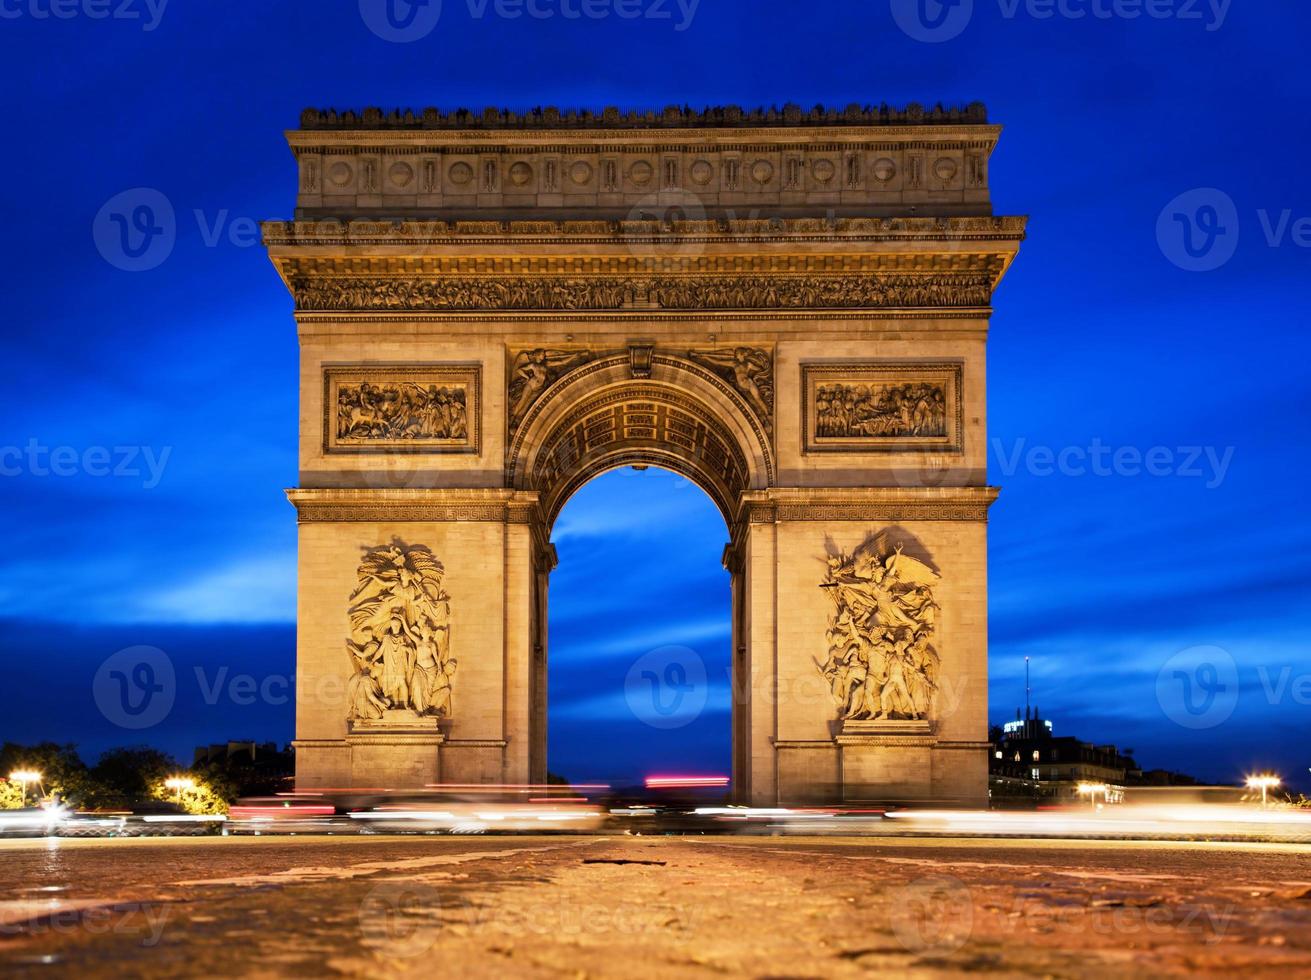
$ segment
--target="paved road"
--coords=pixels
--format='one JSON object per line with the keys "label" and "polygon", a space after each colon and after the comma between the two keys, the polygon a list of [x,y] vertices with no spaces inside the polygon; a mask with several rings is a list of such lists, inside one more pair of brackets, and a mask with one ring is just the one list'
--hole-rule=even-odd
{"label": "paved road", "polygon": [[1311,848],[1304,846],[770,838],[395,837],[261,838],[0,841],[0,972],[8,976],[116,975],[162,977],[198,975],[263,976],[653,977],[945,975],[956,973],[1090,977],[1176,974],[1311,975]]}

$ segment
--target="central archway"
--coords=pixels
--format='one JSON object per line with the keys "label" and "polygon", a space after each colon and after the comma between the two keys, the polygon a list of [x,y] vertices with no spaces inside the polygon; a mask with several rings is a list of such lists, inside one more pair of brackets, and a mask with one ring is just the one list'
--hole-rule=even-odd
{"label": "central archway", "polygon": [[725,777],[731,773],[731,729],[732,602],[730,577],[722,566],[720,544],[728,535],[721,512],[709,496],[687,478],[655,465],[640,468],[622,467],[594,476],[566,501],[551,532],[559,563],[551,575],[547,631],[547,748],[549,772],[575,781],[604,782],[616,787],[638,786],[646,776],[675,773]]}
{"label": "central archway", "polygon": [[547,640],[549,577],[557,559],[549,540],[555,520],[571,495],[597,475],[624,466],[656,466],[684,476],[701,488],[720,509],[730,536],[723,555],[730,579],[733,792],[739,798],[749,798],[749,685],[745,677],[746,589],[742,567],[732,556],[739,553],[751,525],[742,519],[743,495],[772,485],[776,474],[768,424],[727,379],[686,357],[653,352],[637,344],[624,351],[600,357],[564,374],[540,394],[513,432],[507,454],[507,480],[514,489],[537,493],[542,524],[533,536],[539,542],[531,604],[534,659],[530,682],[530,771],[537,780],[546,778]]}

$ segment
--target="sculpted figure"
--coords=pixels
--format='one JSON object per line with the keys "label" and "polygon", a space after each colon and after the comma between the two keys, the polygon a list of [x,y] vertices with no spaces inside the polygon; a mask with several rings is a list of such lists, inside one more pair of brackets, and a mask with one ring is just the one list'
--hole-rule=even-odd
{"label": "sculpted figure", "polygon": [[728,350],[702,351],[689,351],[689,359],[726,374],[761,419],[768,421],[772,420],[773,384],[772,360],[769,354],[762,350],[744,347],[738,347]]}
{"label": "sculpted figure", "polygon": [[541,393],[558,377],[577,366],[594,358],[590,351],[572,352],[539,348],[529,351],[520,352],[513,362],[509,387],[509,415],[512,428],[518,425]]}
{"label": "sculpted figure", "polygon": [[425,548],[394,545],[376,548],[366,554],[358,570],[358,585],[350,598],[349,615],[352,633],[346,645],[355,670],[348,684],[348,718],[359,721],[377,720],[388,711],[408,709],[419,715],[449,714],[455,661],[450,657],[450,598],[443,589],[444,566]]}
{"label": "sculpted figure", "polygon": [[928,719],[936,692],[940,659],[931,642],[935,630],[937,605],[932,593],[939,574],[922,561],[904,554],[902,546],[887,549],[876,535],[849,555],[839,553],[828,558],[826,580],[821,584],[835,604],[826,633],[828,657],[817,665],[830,687],[840,720]]}

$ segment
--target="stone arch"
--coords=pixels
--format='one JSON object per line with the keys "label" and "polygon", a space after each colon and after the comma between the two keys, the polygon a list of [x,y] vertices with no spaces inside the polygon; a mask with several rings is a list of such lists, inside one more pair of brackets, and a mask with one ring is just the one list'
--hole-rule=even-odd
{"label": "stone arch", "polygon": [[655,352],[639,371],[637,359],[628,351],[595,359],[563,375],[537,399],[513,434],[507,455],[507,479],[514,489],[537,491],[546,525],[550,526],[569,497],[589,480],[603,472],[625,465],[642,464],[664,467],[691,479],[704,489],[720,509],[730,530],[734,527],[741,494],[773,485],[776,468],[767,425],[725,379],[685,358]]}

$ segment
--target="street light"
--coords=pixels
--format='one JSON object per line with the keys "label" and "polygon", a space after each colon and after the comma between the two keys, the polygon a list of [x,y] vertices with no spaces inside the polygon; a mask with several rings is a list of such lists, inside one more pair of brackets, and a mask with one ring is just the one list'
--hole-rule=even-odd
{"label": "street light", "polygon": [[42,775],[39,771],[31,770],[16,770],[11,772],[9,778],[20,783],[22,790],[22,800],[24,807],[26,804],[26,796],[28,784],[33,783],[40,785],[42,779]]}
{"label": "street light", "polygon": [[1280,778],[1271,774],[1261,774],[1247,777],[1246,786],[1251,789],[1260,788],[1262,796],[1262,806],[1264,809],[1267,805],[1267,794],[1270,789],[1278,787],[1281,783]]}
{"label": "street light", "polygon": [[193,779],[186,777],[171,777],[165,780],[165,787],[175,791],[176,802],[180,804],[183,790],[192,790],[196,785]]}
{"label": "street light", "polygon": [[1104,800],[1108,800],[1108,792],[1109,788],[1107,784],[1095,782],[1081,782],[1077,784],[1077,792],[1082,796],[1089,796],[1094,810],[1097,808],[1097,796],[1100,792]]}

